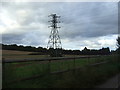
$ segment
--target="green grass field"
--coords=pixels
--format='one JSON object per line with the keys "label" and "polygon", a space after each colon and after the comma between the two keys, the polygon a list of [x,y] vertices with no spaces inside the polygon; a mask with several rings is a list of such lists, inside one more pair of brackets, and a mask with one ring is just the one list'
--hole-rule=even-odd
{"label": "green grass field", "polygon": [[[110,56],[103,56],[96,58],[92,58],[69,60],[62,60],[46,61],[35,62],[35,61],[30,62],[14,63],[7,63],[4,65],[4,69],[3,88],[90,88],[105,81],[106,80],[110,77],[118,73],[119,73],[120,62],[118,60],[118,56],[116,55],[112,55]],[[19,80],[30,77],[33,77],[37,75],[41,75],[40,77],[28,80],[20,81]],[[99,65],[93,66],[89,66],[89,64],[99,63],[100,62],[105,62],[103,61],[108,61],[110,62]],[[69,70],[66,72],[53,74],[49,74],[53,72],[63,71],[65,70]],[[11,83],[14,81],[18,80],[17,81],[19,82]],[[20,55],[20,52],[19,53]],[[73,70],[74,69],[76,70]]]}
{"label": "green grass field", "polygon": [[[15,88],[40,88],[59,87],[63,88],[64,87],[68,88],[75,87],[93,87],[97,84],[100,83],[105,80],[111,76],[116,75],[114,74],[118,73],[118,66],[120,66],[120,63],[118,63],[116,62],[117,58],[117,56],[105,56],[100,58],[82,59],[76,59],[74,64],[74,60],[67,60],[51,61],[50,63],[47,61],[37,62],[33,62],[15,63],[11,63],[5,64],[5,74],[4,87]],[[25,78],[37,75],[44,75],[36,79],[34,79],[23,81],[20,82],[7,84],[9,82],[10,82],[24,78]],[[57,71],[68,70],[75,68],[79,68],[77,67],[81,68],[75,70],[62,73],[56,74],[49,74],[49,72],[53,72]],[[96,66],[88,66],[86,65],[94,63],[98,62],[105,61],[107,60],[111,62],[104,64]]]}
{"label": "green grass field", "polygon": [[[29,76],[44,74],[45,72],[45,74],[49,72],[61,71],[64,70],[73,69],[74,67],[78,68],[76,67],[82,67],[88,64],[88,60],[84,59],[78,60],[80,59],[76,60],[75,61],[75,67],[74,64],[74,60],[68,60],[64,61],[66,60],[53,61],[49,62],[50,61],[33,62],[29,62],[17,63],[9,63],[5,64],[5,81],[13,81],[17,79],[31,77]],[[93,62],[92,60],[91,62]]]}

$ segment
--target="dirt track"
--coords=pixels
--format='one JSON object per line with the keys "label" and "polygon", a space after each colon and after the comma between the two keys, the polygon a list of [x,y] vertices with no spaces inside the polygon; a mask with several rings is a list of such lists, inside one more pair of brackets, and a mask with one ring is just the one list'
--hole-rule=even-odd
{"label": "dirt track", "polygon": [[104,83],[100,85],[96,86],[96,88],[118,88],[119,87],[120,89],[120,73],[115,76],[111,78]]}
{"label": "dirt track", "polygon": [[11,59],[7,59],[1,60],[6,63],[19,62],[23,62],[36,61],[45,61],[58,60],[66,59],[66,60],[70,59],[74,59],[87,58],[95,58],[100,56],[80,56],[78,57],[56,57],[46,58],[34,59],[36,58],[32,59],[28,58],[27,59],[15,60]]}

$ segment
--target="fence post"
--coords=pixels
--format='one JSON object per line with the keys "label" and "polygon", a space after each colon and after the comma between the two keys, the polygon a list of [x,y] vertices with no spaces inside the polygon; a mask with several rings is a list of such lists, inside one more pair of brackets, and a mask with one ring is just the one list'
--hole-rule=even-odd
{"label": "fence post", "polygon": [[50,70],[50,68],[51,60],[49,60],[48,63],[48,73],[52,72]]}
{"label": "fence post", "polygon": [[74,70],[75,68],[75,53],[74,55]]}
{"label": "fence post", "polygon": [[6,59],[2,58],[2,88],[5,88],[5,64],[4,60]]}
{"label": "fence post", "polygon": [[88,58],[88,66],[90,64],[89,57]]}

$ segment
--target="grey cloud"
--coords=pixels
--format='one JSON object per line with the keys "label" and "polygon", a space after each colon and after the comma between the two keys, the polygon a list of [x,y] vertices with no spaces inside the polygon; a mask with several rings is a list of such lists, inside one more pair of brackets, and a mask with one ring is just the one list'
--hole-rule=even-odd
{"label": "grey cloud", "polygon": [[14,43],[21,44],[22,43],[21,39],[25,36],[23,35],[24,36],[13,34],[3,34],[2,37],[2,43],[13,44]]}
{"label": "grey cloud", "polygon": [[[61,15],[61,19],[60,19],[62,23],[59,25],[62,27],[59,32],[61,37],[61,39],[67,39],[71,41],[74,40],[76,41],[83,40],[83,38],[87,38],[85,39],[92,38],[96,37],[95,38],[107,35],[116,34],[118,33],[117,26],[117,3],[108,3],[102,2],[104,3],[92,2],[88,2],[84,3],[84,2],[77,3],[73,3],[67,2],[68,3],[62,2],[56,3],[54,2],[48,3],[36,2],[31,3],[24,3],[20,4],[10,3],[3,3],[3,9],[9,10],[7,11],[10,12],[12,16],[17,17],[15,12],[16,12],[19,10],[27,10],[30,12],[23,22],[19,22],[19,24],[22,26],[17,30],[22,30],[27,32],[22,33],[19,35],[10,34],[8,35],[4,34],[3,37],[3,42],[9,43],[11,42],[29,44],[33,45],[37,45],[42,44],[40,45],[44,45],[47,43],[43,40],[47,40],[49,36],[48,25],[49,25],[48,20],[49,20],[48,15],[52,13],[56,13],[59,15]],[[36,26],[32,26],[33,22],[35,25]],[[44,27],[39,26],[42,24]],[[36,40],[40,38],[40,42],[39,40]],[[32,37],[34,38],[29,38]]]}
{"label": "grey cloud", "polygon": [[2,43],[11,44],[15,43],[18,44],[30,45],[37,46],[43,46],[47,44],[45,41],[46,37],[47,39],[48,37],[41,34],[38,33],[40,32],[29,32],[31,33],[17,34],[3,34],[2,37]]}

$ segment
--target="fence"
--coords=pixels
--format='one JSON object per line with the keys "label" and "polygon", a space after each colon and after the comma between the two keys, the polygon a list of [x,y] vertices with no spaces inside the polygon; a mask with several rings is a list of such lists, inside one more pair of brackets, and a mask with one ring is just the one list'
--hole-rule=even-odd
{"label": "fence", "polygon": [[2,86],[9,84],[17,82],[31,79],[40,77],[51,74],[60,73],[68,71],[78,69],[76,68],[80,68],[84,66],[91,65],[96,65],[94,64],[98,65],[100,61],[101,65],[102,64],[101,62],[105,63],[106,62],[103,57],[97,56],[85,56],[81,57],[67,57],[51,58],[33,59],[35,60],[31,59],[21,60],[3,60],[2,64],[3,72],[3,83],[4,85]]}

